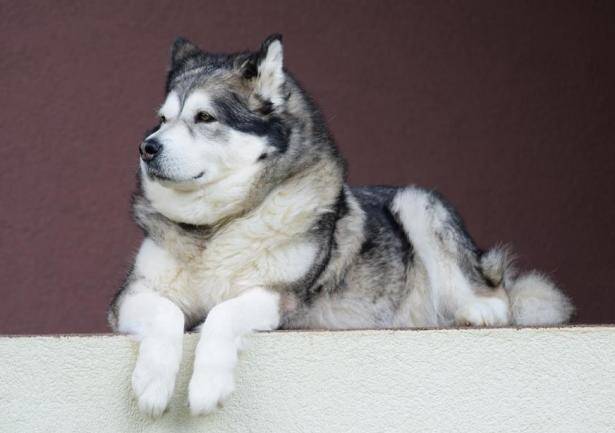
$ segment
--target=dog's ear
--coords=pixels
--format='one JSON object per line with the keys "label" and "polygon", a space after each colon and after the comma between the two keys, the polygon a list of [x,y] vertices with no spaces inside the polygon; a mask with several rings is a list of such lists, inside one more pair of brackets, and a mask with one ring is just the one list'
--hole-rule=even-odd
{"label": "dog's ear", "polygon": [[277,107],[283,103],[285,98],[284,89],[285,76],[283,68],[283,54],[282,35],[278,34],[273,34],[266,38],[262,44],[260,50],[243,63],[241,72],[244,78],[253,82],[254,90],[262,100],[271,103],[272,107]]}
{"label": "dog's ear", "polygon": [[171,48],[171,70],[175,69],[183,63],[187,59],[193,56],[202,52],[197,46],[188,40],[182,37],[178,37],[174,42]]}

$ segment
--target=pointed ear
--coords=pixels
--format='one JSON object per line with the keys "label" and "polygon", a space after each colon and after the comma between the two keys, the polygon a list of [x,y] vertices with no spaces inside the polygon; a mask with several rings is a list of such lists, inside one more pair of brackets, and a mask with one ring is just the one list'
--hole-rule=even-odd
{"label": "pointed ear", "polygon": [[182,37],[178,37],[174,42],[171,48],[171,69],[174,69],[179,66],[187,59],[193,56],[202,52],[197,46],[188,40]]}
{"label": "pointed ear", "polygon": [[265,101],[270,101],[273,107],[277,107],[284,102],[284,89],[285,75],[283,69],[283,53],[282,36],[279,34],[275,34],[266,38],[262,44],[260,50],[253,59],[246,62],[243,67],[243,74],[245,78],[254,80],[254,88],[256,93]]}

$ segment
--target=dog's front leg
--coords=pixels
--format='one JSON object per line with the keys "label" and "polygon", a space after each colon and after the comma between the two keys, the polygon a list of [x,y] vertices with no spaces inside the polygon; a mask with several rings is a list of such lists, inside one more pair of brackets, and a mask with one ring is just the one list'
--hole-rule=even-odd
{"label": "dog's front leg", "polygon": [[277,328],[280,319],[279,308],[280,294],[257,288],[243,293],[239,296],[219,304],[210,311],[201,330],[201,336],[196,349],[193,374],[189,386],[189,401],[190,409],[193,415],[200,415],[208,413],[215,409],[234,389],[233,371],[236,364],[241,337],[247,333],[258,330],[269,330]]}
{"label": "dog's front leg", "polygon": [[184,315],[178,307],[168,299],[151,292],[142,292],[127,295],[120,305],[118,321],[118,330],[123,333],[130,334],[140,341],[138,359],[132,377],[132,387],[137,397],[140,410],[150,416],[160,416],[166,408],[174,390],[175,382],[181,359],[184,327]]}

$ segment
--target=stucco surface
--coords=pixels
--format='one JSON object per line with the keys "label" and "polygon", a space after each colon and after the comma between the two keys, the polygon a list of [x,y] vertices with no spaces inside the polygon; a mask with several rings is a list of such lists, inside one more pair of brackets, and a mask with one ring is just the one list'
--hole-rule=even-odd
{"label": "stucco surface", "polygon": [[615,327],[582,327],[578,328],[421,331],[308,332],[285,332],[258,334],[250,337],[247,351],[242,354],[237,373],[237,391],[218,413],[202,418],[190,417],[186,405],[186,391],[196,334],[187,336],[183,361],[175,397],[168,412],[158,420],[144,419],[138,412],[130,390],[130,377],[137,350],[136,343],[123,336],[11,337],[0,338],[0,432],[363,432],[508,432],[615,432]]}

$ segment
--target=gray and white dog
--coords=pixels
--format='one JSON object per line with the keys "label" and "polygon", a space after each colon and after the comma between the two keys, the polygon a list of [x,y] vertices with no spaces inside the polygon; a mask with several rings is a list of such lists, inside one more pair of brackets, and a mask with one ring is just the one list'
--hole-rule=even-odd
{"label": "gray and white dog", "polygon": [[114,330],[134,335],[141,343],[132,383],[141,411],[154,416],[163,413],[173,392],[181,356],[184,331],[198,327],[201,333],[189,388],[189,404],[193,415],[211,412],[234,388],[233,372],[242,335],[256,330],[321,328],[332,329],[528,325],[547,325],[567,322],[573,310],[569,301],[546,277],[534,272],[520,275],[514,272],[506,248],[481,251],[468,235],[458,214],[439,194],[416,187],[349,187],[345,182],[345,165],[316,105],[284,67],[282,38],[276,34],[266,39],[258,51],[229,54],[206,53],[181,37],[172,46],[172,62],[166,85],[166,98],[159,111],[160,123],[140,144],[140,186],[134,201],[135,220],[146,234],[127,281],[110,305],[109,320]]}

